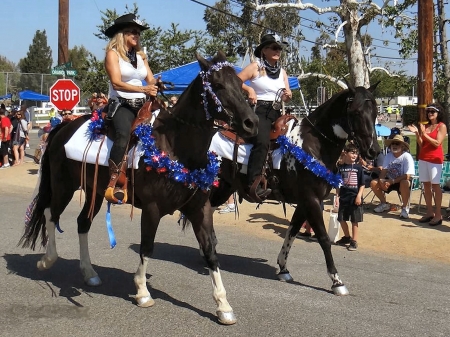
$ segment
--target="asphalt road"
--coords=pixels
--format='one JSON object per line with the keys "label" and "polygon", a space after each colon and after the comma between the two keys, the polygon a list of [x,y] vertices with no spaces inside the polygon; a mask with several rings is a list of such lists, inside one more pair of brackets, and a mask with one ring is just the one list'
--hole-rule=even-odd
{"label": "asphalt road", "polygon": [[[90,251],[93,264],[103,281],[103,285],[95,288],[85,286],[80,272],[76,220],[80,210],[77,193],[61,218],[62,234],[57,233],[57,249],[60,257],[51,270],[40,272],[35,267],[42,253],[16,247],[23,230],[23,219],[33,188],[25,184],[15,184],[13,189],[10,181],[2,181],[0,171],[0,195],[4,196],[0,203],[1,248],[2,256],[0,264],[0,336],[262,336],[450,336],[450,267],[446,265],[348,251],[339,247],[333,247],[334,258],[340,275],[351,293],[345,297],[334,296],[330,290],[331,283],[327,275],[323,255],[317,243],[300,240],[295,242],[290,255],[289,268],[295,280],[292,284],[275,280],[277,255],[283,240],[277,236],[271,240],[252,236],[236,227],[221,225],[215,226],[219,242],[218,251],[226,293],[239,322],[233,326],[222,326],[217,323],[209,276],[199,255],[192,229],[182,232],[174,216],[163,217],[156,239],[155,253],[148,270],[150,291],[156,302],[154,307],[143,309],[137,307],[132,297],[135,293],[133,277],[139,262],[139,211],[135,211],[134,220],[130,220],[128,206],[113,207],[112,218],[118,244],[113,250],[109,248],[104,218],[105,207],[94,221],[90,236]],[[37,174],[37,170],[29,170],[27,180]]]}

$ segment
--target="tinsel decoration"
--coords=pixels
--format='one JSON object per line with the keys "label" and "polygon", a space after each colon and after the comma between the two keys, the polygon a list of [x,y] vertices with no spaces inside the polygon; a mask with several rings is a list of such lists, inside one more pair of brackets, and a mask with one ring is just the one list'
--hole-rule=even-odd
{"label": "tinsel decoration", "polygon": [[327,183],[336,188],[340,187],[342,184],[342,179],[339,174],[335,174],[328,169],[324,166],[316,159],[312,156],[306,152],[300,147],[290,142],[286,136],[279,136],[276,141],[280,146],[281,152],[283,155],[290,154],[300,163],[307,169],[312,172],[318,177],[325,179]]}
{"label": "tinsel decoration", "polygon": [[212,72],[221,70],[224,67],[233,67],[232,63],[226,62],[219,62],[211,66],[208,71],[201,71],[200,74],[203,84],[203,88],[204,90],[202,94],[203,99],[203,103],[207,121],[212,118],[208,110],[207,94],[209,93],[211,97],[214,101],[216,105],[217,112],[222,112],[223,107],[220,101],[217,96],[214,92],[208,79]]}
{"label": "tinsel decoration", "polygon": [[147,124],[140,124],[133,133],[140,139],[144,153],[144,161],[147,166],[145,170],[149,171],[154,170],[160,174],[164,174],[169,178],[177,182],[179,182],[190,188],[198,188],[204,191],[210,190],[211,186],[218,187],[219,183],[218,179],[218,175],[220,167],[220,160],[215,153],[208,151],[207,155],[208,161],[206,168],[202,169],[189,170],[182,164],[175,160],[171,160],[168,154],[163,151],[160,151],[156,146],[156,142],[154,137],[152,134],[152,126]]}
{"label": "tinsel decoration", "polygon": [[90,120],[91,121],[89,124],[87,133],[90,140],[93,141],[93,140],[97,140],[103,136],[104,126],[104,121],[99,112],[95,111],[94,111]]}

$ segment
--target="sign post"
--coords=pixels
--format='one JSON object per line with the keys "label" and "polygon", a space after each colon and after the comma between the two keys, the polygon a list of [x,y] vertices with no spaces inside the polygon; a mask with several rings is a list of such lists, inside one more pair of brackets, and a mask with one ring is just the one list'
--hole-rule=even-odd
{"label": "sign post", "polygon": [[80,101],[80,90],[78,86],[71,80],[67,79],[59,79],[54,83],[50,89],[50,100],[53,105],[60,111],[67,110],[72,110]]}

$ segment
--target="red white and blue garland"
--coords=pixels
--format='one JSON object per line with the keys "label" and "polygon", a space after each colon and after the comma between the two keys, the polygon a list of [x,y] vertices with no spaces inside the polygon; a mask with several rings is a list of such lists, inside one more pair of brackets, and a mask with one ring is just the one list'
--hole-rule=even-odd
{"label": "red white and blue garland", "polygon": [[177,182],[179,182],[190,188],[198,188],[204,191],[210,190],[211,186],[219,187],[218,175],[220,168],[220,158],[213,152],[207,151],[208,163],[204,169],[198,169],[190,170],[181,163],[176,160],[171,160],[168,154],[159,150],[156,146],[156,142],[152,132],[152,126],[147,124],[140,124],[133,133],[140,139],[144,153],[144,161],[147,166],[145,170],[149,171],[154,170],[159,173],[166,174],[167,177]]}
{"label": "red white and blue garland", "polygon": [[290,142],[286,136],[279,136],[276,141],[280,146],[281,153],[284,155],[286,154],[290,154],[300,163],[307,169],[312,172],[318,177],[322,178],[327,181],[327,183],[336,188],[340,187],[343,181],[339,174],[335,174],[328,169],[324,166],[316,159],[312,156],[306,152],[300,147]]}
{"label": "red white and blue garland", "polygon": [[[156,141],[152,133],[152,126],[147,124],[141,124],[135,129],[134,133],[139,139],[142,144],[144,161],[145,162],[147,171],[155,170],[157,173],[164,174],[169,178],[177,182],[179,182],[192,189],[197,188],[204,191],[210,190],[211,186],[218,187],[219,185],[218,175],[220,167],[220,158],[213,152],[208,151],[207,155],[208,159],[208,163],[204,169],[200,169],[190,170],[181,163],[176,160],[171,160],[167,153],[159,150],[156,146]],[[104,122],[99,114],[94,113],[87,131],[89,139],[93,140],[101,136],[104,126]]]}
{"label": "red white and blue garland", "polygon": [[101,117],[101,113],[96,110],[95,110],[92,115],[91,120],[90,118],[91,123],[89,123],[87,133],[87,135],[91,141],[96,140],[97,140],[102,137],[104,133],[103,133],[105,125],[103,118]]}

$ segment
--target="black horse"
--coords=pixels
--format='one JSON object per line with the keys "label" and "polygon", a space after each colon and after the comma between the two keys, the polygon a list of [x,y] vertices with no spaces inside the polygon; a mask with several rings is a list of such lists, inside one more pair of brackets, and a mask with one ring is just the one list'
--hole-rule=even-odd
{"label": "black horse", "polygon": [[[143,136],[148,141],[154,140],[156,145],[151,158],[141,157],[137,170],[128,169],[127,176],[132,178],[129,184],[134,205],[142,209],[141,226],[140,264],[134,278],[137,291],[136,300],[140,307],[152,306],[154,302],[147,288],[146,281],[147,264],[153,252],[155,235],[161,218],[179,209],[190,221],[209,268],[213,286],[213,296],[217,304],[217,315],[221,323],[232,324],[236,321],[233,311],[226,298],[226,293],[221,279],[213,234],[213,213],[209,202],[210,184],[205,184],[206,169],[214,158],[208,151],[215,119],[231,123],[242,137],[254,136],[257,132],[258,120],[241,91],[242,81],[238,78],[232,65],[227,62],[224,54],[220,51],[211,62],[197,55],[201,72],[180,97],[177,104],[170,111],[162,109],[153,125],[151,136],[143,131],[148,125],[139,127],[142,142]],[[36,242],[41,232],[43,246],[47,246],[46,253],[36,265],[41,270],[50,268],[57,259],[55,236],[55,228],[63,211],[80,185],[82,174],[87,183],[83,185],[86,199],[82,210],[77,219],[80,245],[80,267],[86,283],[93,286],[100,285],[101,281],[91,264],[88,248],[88,234],[91,224],[89,213],[93,201],[93,217],[98,213],[103,202],[104,192],[109,180],[108,168],[103,166],[95,170],[95,165],[87,164],[85,169],[82,163],[67,158],[64,146],[81,125],[92,116],[86,116],[60,126],[51,132],[41,166],[41,180],[35,206],[31,213],[31,218],[20,243],[25,247],[35,248]],[[155,161],[166,161],[170,164],[156,168],[148,165]],[[188,181],[180,182],[183,174]]]}
{"label": "black horse", "polygon": [[[340,295],[348,294],[348,290],[338,276],[331,252],[331,243],[326,230],[323,218],[321,203],[329,194],[332,187],[329,183],[336,182],[340,179],[331,173],[336,171],[336,164],[347,140],[352,139],[359,147],[361,155],[367,158],[373,158],[380,150],[376,137],[375,128],[375,119],[377,115],[376,103],[372,92],[378,83],[367,89],[363,87],[350,88],[336,94],[318,108],[293,129],[289,136],[291,140],[290,144],[296,144],[302,151],[305,165],[295,159],[295,153],[285,153],[279,170],[273,170],[273,176],[269,178],[269,186],[274,190],[268,199],[276,200],[297,205],[285,237],[284,243],[277,260],[280,270],[277,278],[283,281],[293,281],[286,266],[289,251],[303,223],[307,220],[313,229],[324,252],[328,273],[332,281],[332,289],[335,294]],[[236,166],[229,160],[223,160],[221,167],[220,186],[211,193],[211,206],[218,206],[225,202],[236,189],[241,196],[252,202],[244,189],[246,178],[244,174],[238,174],[232,170],[240,169],[240,164]],[[329,179],[319,178],[316,174],[321,169],[328,175]]]}

